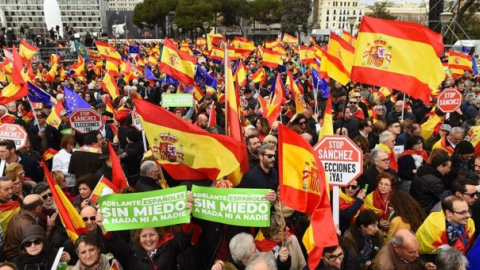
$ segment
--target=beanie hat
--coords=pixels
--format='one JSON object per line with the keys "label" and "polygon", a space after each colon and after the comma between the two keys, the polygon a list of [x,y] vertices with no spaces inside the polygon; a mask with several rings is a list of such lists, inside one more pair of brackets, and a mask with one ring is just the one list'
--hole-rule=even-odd
{"label": "beanie hat", "polygon": [[39,225],[31,225],[27,227],[23,230],[22,239],[22,241],[20,245],[20,248],[22,248],[24,244],[34,239],[39,239],[45,242],[45,230]]}
{"label": "beanie hat", "polygon": [[458,154],[470,154],[475,153],[475,150],[473,146],[470,142],[466,141],[462,141],[458,143],[455,148],[455,153]]}
{"label": "beanie hat", "polygon": [[141,139],[141,134],[138,130],[134,129],[131,129],[127,131],[126,136],[130,141],[135,142],[139,142]]}

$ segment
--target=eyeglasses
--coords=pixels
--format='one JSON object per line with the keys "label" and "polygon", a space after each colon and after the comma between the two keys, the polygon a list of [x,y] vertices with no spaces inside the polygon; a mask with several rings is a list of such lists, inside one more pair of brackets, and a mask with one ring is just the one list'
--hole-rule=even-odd
{"label": "eyeglasses", "polygon": [[328,261],[333,262],[337,260],[338,258],[339,260],[343,259],[344,255],[344,253],[342,252],[337,255],[329,256],[330,257],[324,256]]}
{"label": "eyeglasses", "polygon": [[375,108],[376,111],[383,111],[385,109],[381,108]]}
{"label": "eyeglasses", "polygon": [[472,193],[467,193],[466,192],[462,193],[462,194],[470,196],[470,198],[473,198],[478,195],[477,194],[476,192]]}
{"label": "eyeglasses", "polygon": [[358,104],[358,102],[349,102],[349,104],[356,105],[354,104]]}
{"label": "eyeglasses", "polygon": [[52,197],[52,193],[49,193],[42,196],[43,201],[44,199],[45,201],[48,197]]}
{"label": "eyeglasses", "polygon": [[379,161],[384,162],[388,162],[391,160],[388,158],[383,159],[379,160]]}
{"label": "eyeglasses", "polygon": [[347,188],[356,189],[360,188],[359,187],[359,185],[350,185],[348,186],[347,187]]}
{"label": "eyeglasses", "polygon": [[299,122],[299,125],[306,125],[306,122]]}
{"label": "eyeglasses", "polygon": [[26,242],[24,245],[26,248],[27,246],[27,248],[32,246],[32,244],[36,245],[36,246],[40,245],[43,241],[40,239],[34,239],[36,240]]}
{"label": "eyeglasses", "polygon": [[94,221],[96,220],[96,216],[93,216],[89,217],[82,217],[82,220],[85,222],[89,221],[87,220]]}
{"label": "eyeglasses", "polygon": [[264,156],[268,157],[270,159],[274,158],[276,156],[273,154],[261,154]]}
{"label": "eyeglasses", "polygon": [[392,185],[388,184],[385,184],[381,183],[383,184],[378,184],[379,187],[389,187]]}
{"label": "eyeglasses", "polygon": [[469,210],[465,210],[460,212],[456,211],[454,211],[452,210],[453,213],[458,214],[463,216],[468,215],[470,215],[471,217],[472,213],[470,209]]}

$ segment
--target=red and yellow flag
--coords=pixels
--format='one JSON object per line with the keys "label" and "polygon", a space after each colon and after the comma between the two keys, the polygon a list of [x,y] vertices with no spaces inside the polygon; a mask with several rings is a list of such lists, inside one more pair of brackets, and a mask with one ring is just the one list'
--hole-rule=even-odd
{"label": "red and yellow flag", "polygon": [[448,66],[452,75],[454,79],[459,77],[463,75],[465,71],[469,71],[471,72],[473,71],[472,64],[472,60],[470,56],[466,54],[453,51],[452,50],[449,54],[448,61]]}
{"label": "red and yellow flag", "polygon": [[164,45],[162,49],[161,59],[160,64],[160,68],[162,72],[164,72],[187,85],[193,85],[194,81],[193,79],[195,70],[196,59],[189,55],[188,53],[180,51],[175,47],[171,40],[165,37]]}
{"label": "red and yellow flag", "polygon": [[109,180],[103,176],[101,178],[95,187],[89,199],[89,200],[92,206],[93,205],[97,204],[98,200],[98,198],[104,195],[111,194],[115,194],[120,193],[120,190]]}
{"label": "red and yellow flag", "polygon": [[333,57],[339,60],[339,61],[347,72],[348,75],[350,75],[353,63],[354,58],[355,48],[347,42],[335,34],[331,32],[328,48],[328,53]]}
{"label": "red and yellow flag", "polygon": [[231,41],[231,45],[235,48],[235,51],[243,55],[247,55],[251,53],[254,49],[255,51],[255,45],[253,41],[248,40],[248,39],[236,36],[232,42]]}
{"label": "red and yellow flag", "polygon": [[57,206],[57,210],[60,217],[68,235],[73,244],[79,236],[83,234],[88,233],[86,226],[80,215],[66,196],[53,178],[45,163],[41,162],[43,167],[46,179],[52,193],[55,204]]}
{"label": "red and yellow flag", "polygon": [[12,52],[13,63],[12,74],[12,80],[9,85],[3,89],[0,93],[0,104],[5,104],[14,101],[23,97],[28,94],[28,86],[25,82],[22,75],[23,63],[22,59],[17,50],[13,45]]}
{"label": "red and yellow flag", "polygon": [[300,46],[299,52],[301,63],[309,64],[310,63],[314,63],[315,61],[315,53],[314,49],[306,46]]}
{"label": "red and yellow flag", "polygon": [[48,124],[56,128],[58,128],[61,123],[61,112],[65,110],[64,106],[62,102],[57,102],[52,109],[46,121],[47,123]]}
{"label": "red and yellow flag", "polygon": [[265,49],[263,50],[262,61],[262,65],[265,66],[273,68],[277,68],[278,66],[283,64],[282,56],[283,55],[279,53],[272,50]]}
{"label": "red and yellow flag", "polygon": [[354,47],[356,47],[357,38],[355,36],[348,32],[344,30],[343,29],[342,35],[342,39],[344,40]]}
{"label": "red and yellow flag", "polygon": [[0,204],[0,224],[4,235],[6,235],[7,231],[8,224],[13,216],[20,211],[21,207],[19,202],[15,200],[12,200],[12,201],[5,203]]}
{"label": "red and yellow flag", "polygon": [[118,74],[120,65],[121,65],[121,60],[113,57],[105,56],[104,58],[106,59],[105,70],[108,72],[113,72],[113,74]]}
{"label": "red and yellow flag", "polygon": [[107,141],[109,153],[111,161],[112,167],[112,182],[118,189],[122,189],[124,187],[128,186],[128,183],[118,157],[110,142],[111,141]]}
{"label": "red and yellow flag", "polygon": [[221,61],[224,61],[225,55],[225,51],[217,47],[213,46],[212,48],[211,46],[210,57],[213,60]]}
{"label": "red and yellow flag", "polygon": [[287,71],[288,81],[288,87],[290,90],[295,103],[296,111],[297,114],[301,114],[306,106],[305,101],[303,95],[293,77],[293,75],[291,71]]}
{"label": "red and yellow flag", "polygon": [[260,83],[260,86],[264,86],[263,85],[266,81],[267,78],[265,70],[263,67],[261,67],[253,74],[252,75],[252,81],[255,83]]}
{"label": "red and yellow flag", "polygon": [[244,156],[245,152],[241,145],[235,140],[225,136],[216,134],[211,134],[194,125],[180,119],[170,112],[147,101],[138,99],[134,99],[135,107],[141,118],[142,124],[154,156],[157,160],[168,172],[173,178],[180,180],[187,179],[191,180],[196,179],[206,179],[217,180],[229,174],[239,167],[240,163]]}
{"label": "red and yellow flag", "polygon": [[320,132],[320,139],[324,136],[330,135],[334,135],[333,125],[332,108],[332,96],[330,93],[327,101],[323,120]]}
{"label": "red and yellow flag", "polygon": [[23,40],[20,40],[19,45],[19,53],[23,60],[26,61],[31,59],[40,49],[37,47],[30,44]]}
{"label": "red and yellow flag", "polygon": [[378,86],[385,86],[399,90],[417,99],[422,100],[426,105],[430,104],[431,92],[436,89],[445,78],[443,67],[439,58],[443,50],[442,35],[433,31],[422,25],[406,22],[386,20],[364,16],[361,23],[358,36],[356,50],[352,72],[352,81]]}
{"label": "red and yellow flag", "polygon": [[44,152],[42,156],[41,161],[45,162],[46,161],[53,158],[54,155],[58,153],[58,151],[54,149],[50,148],[48,149]]}
{"label": "red and yellow flag", "polygon": [[106,42],[104,42],[96,40],[95,42],[98,51],[102,57],[111,57],[116,59],[121,60],[121,56],[117,51],[116,49]]}
{"label": "red and yellow flag", "polygon": [[70,66],[70,69],[74,71],[74,76],[81,79],[81,80],[85,80],[85,62],[80,53],[78,56],[78,61]]}
{"label": "red and yellow flag", "polygon": [[242,60],[239,60],[239,62],[235,71],[234,78],[234,79],[238,84],[240,86],[245,86],[247,82],[247,69],[244,65]]}
{"label": "red and yellow flag", "polygon": [[298,38],[290,35],[286,33],[285,33],[282,40],[283,43],[298,43]]}
{"label": "red and yellow flag", "polygon": [[328,53],[328,52],[324,51],[323,52],[321,60],[320,72],[326,73],[331,78],[343,85],[347,85],[350,80],[350,72],[346,70],[341,61],[338,59],[332,56]]}
{"label": "red and yellow flag", "polygon": [[103,90],[109,94],[112,98],[112,99],[116,99],[119,96],[120,92],[116,82],[114,78],[114,74],[110,71],[106,73],[101,83],[101,86]]}

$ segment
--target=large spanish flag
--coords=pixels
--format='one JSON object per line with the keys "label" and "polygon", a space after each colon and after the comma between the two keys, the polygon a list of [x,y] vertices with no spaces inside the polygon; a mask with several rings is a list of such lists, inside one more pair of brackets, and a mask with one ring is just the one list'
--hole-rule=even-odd
{"label": "large spanish flag", "polygon": [[135,107],[138,113],[141,117],[142,124],[154,156],[157,160],[168,172],[173,178],[180,180],[190,180],[206,178],[213,180],[220,179],[229,174],[239,167],[244,156],[245,152],[241,145],[235,140],[223,135],[211,134],[196,126],[180,119],[170,112],[147,101],[138,99],[134,99]]}
{"label": "large spanish flag", "polygon": [[316,62],[315,61],[315,51],[313,48],[305,46],[300,46],[299,50],[299,54],[301,62],[307,64]]}
{"label": "large spanish flag", "polygon": [[19,47],[19,53],[23,60],[24,58],[25,62],[26,60],[30,60],[39,50],[39,48],[30,44],[23,40],[20,40]]}
{"label": "large spanish flag", "polygon": [[332,108],[332,96],[330,93],[326,104],[324,116],[320,132],[320,139],[324,136],[330,135],[334,135],[333,125]]}
{"label": "large spanish flag", "polygon": [[13,45],[12,52],[13,63],[12,70],[12,80],[9,85],[2,90],[0,94],[0,104],[5,104],[16,100],[28,95],[28,86],[25,82],[22,75],[23,63],[22,59],[17,50]]}
{"label": "large spanish flag", "polygon": [[470,56],[466,54],[453,51],[450,51],[448,59],[448,66],[452,75],[454,79],[459,77],[463,75],[465,71],[469,71],[472,72],[473,70],[472,65],[472,61]]}
{"label": "large spanish flag", "polygon": [[277,68],[279,64],[282,65],[283,63],[282,56],[283,55],[279,53],[272,50],[265,49],[263,50],[262,61],[262,65],[265,66],[273,68]]}
{"label": "large spanish flag", "polygon": [[348,32],[344,30],[343,29],[342,35],[342,39],[344,40],[354,47],[356,47],[357,38],[355,36]]}
{"label": "large spanish flag", "polygon": [[193,85],[194,79],[196,59],[189,55],[188,53],[180,51],[177,49],[170,39],[165,38],[164,45],[162,49],[161,58],[160,68],[162,72],[164,72],[187,85]]}
{"label": "large spanish flag", "polygon": [[66,196],[53,178],[49,170],[43,161],[42,164],[47,181],[48,184],[52,193],[55,204],[57,207],[58,213],[60,217],[68,235],[73,244],[79,236],[83,234],[88,233],[86,226],[80,215]]}
{"label": "large spanish flag", "polygon": [[5,203],[0,204],[0,224],[4,235],[6,235],[7,231],[7,226],[13,216],[20,211],[21,207],[19,202],[15,200],[12,200],[12,201]]}
{"label": "large spanish flag", "polygon": [[245,38],[240,37],[236,36],[231,42],[231,44],[235,49],[235,51],[243,55],[247,55],[251,53],[254,49],[255,51],[255,46],[254,42]]}
{"label": "large spanish flag", "polygon": [[102,57],[111,57],[116,59],[121,60],[121,56],[117,51],[116,49],[106,42],[98,41],[98,39],[95,43],[98,51]]}
{"label": "large spanish flag", "polygon": [[438,87],[445,77],[443,67],[439,58],[443,50],[442,36],[424,26],[412,23],[380,19],[364,16],[360,26],[351,78],[351,80],[377,86],[384,86],[399,90],[425,102],[425,104],[430,104],[431,92]]}

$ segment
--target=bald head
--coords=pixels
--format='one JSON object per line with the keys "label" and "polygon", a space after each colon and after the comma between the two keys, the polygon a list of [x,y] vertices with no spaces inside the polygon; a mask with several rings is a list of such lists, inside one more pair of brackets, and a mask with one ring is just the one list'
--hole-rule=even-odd
{"label": "bald head", "polygon": [[38,194],[30,194],[25,197],[23,201],[23,205],[22,208],[26,211],[30,212],[33,214],[37,214],[38,211],[41,211],[41,207],[43,206],[43,201],[40,195]]}
{"label": "bald head", "polygon": [[418,241],[414,233],[409,230],[405,229],[399,229],[394,235],[391,242],[395,251],[400,258],[409,262],[413,262],[418,259],[419,255],[418,253],[419,245]]}
{"label": "bald head", "polygon": [[311,144],[313,139],[312,135],[311,135],[308,133],[302,133],[300,136],[306,141],[310,144]]}

